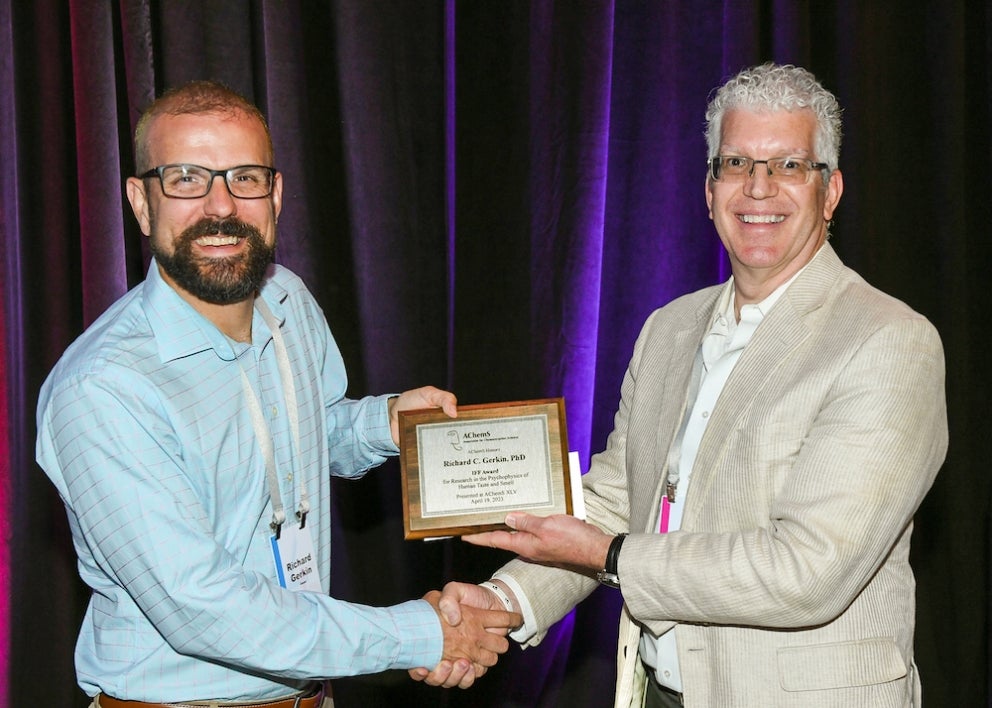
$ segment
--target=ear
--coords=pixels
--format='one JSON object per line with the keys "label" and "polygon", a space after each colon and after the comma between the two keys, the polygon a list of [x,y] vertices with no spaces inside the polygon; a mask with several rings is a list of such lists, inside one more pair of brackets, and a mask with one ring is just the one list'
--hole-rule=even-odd
{"label": "ear", "polygon": [[144,181],[136,177],[129,177],[126,182],[126,194],[136,218],[142,231],[145,236],[150,236],[150,215],[145,183]]}
{"label": "ear", "polygon": [[840,169],[835,169],[831,174],[827,185],[823,210],[823,219],[828,222],[833,218],[833,214],[841,198],[843,191],[843,178]]}
{"label": "ear", "polygon": [[711,185],[712,183],[708,174],[705,180],[705,196],[708,209],[708,216],[712,221],[713,217],[712,207],[713,197]]}
{"label": "ear", "polygon": [[282,175],[280,172],[276,172],[274,180],[273,189],[271,196],[274,211],[274,215],[277,221],[281,211],[281,201],[283,185],[282,179]]}

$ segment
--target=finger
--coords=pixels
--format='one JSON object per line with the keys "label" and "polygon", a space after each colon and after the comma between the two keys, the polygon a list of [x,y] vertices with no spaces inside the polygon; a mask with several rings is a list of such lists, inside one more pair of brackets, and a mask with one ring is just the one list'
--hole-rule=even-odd
{"label": "finger", "polygon": [[469,639],[471,647],[468,651],[468,658],[484,666],[493,666],[497,662],[499,655],[505,653],[509,648],[509,642],[506,637],[486,631],[478,631]]}
{"label": "finger", "polygon": [[441,408],[447,414],[451,417],[457,417],[457,399],[453,393],[431,386],[420,388],[418,392],[425,405]]}
{"label": "finger", "polygon": [[478,620],[481,625],[488,630],[493,629],[499,630],[510,629],[520,626],[523,622],[523,618],[519,613],[502,610],[489,610],[482,613]]}
{"label": "finger", "polygon": [[477,649],[475,657],[476,662],[486,667],[490,667],[496,665],[500,652],[492,650],[486,647],[480,646]]}
{"label": "finger", "polygon": [[445,391],[444,392],[439,404],[443,411],[451,418],[456,418],[458,413],[457,406],[457,399],[455,395],[449,392]]}
{"label": "finger", "polygon": [[483,533],[466,535],[462,537],[462,540],[473,545],[482,546],[507,550],[516,550],[516,540],[515,535],[505,531],[491,531]]}
{"label": "finger", "polygon": [[484,532],[486,533],[468,534],[462,536],[461,540],[477,546],[488,546],[490,543],[489,539],[492,537],[492,532]]}
{"label": "finger", "polygon": [[478,640],[478,646],[482,651],[493,655],[493,663],[480,662],[488,666],[494,664],[497,657],[495,655],[505,653],[509,647],[509,642],[505,637],[494,633],[486,632],[485,635]]}
{"label": "finger", "polygon": [[424,681],[428,677],[430,673],[428,669],[424,667],[417,668],[408,670],[408,673],[411,678],[416,681]]}
{"label": "finger", "polygon": [[494,611],[487,615],[483,621],[483,625],[489,632],[503,633],[521,626],[523,623],[523,616],[519,613],[514,612]]}
{"label": "finger", "polygon": [[519,531],[528,531],[532,533],[537,533],[538,526],[547,519],[522,512],[511,512],[506,515],[504,522],[509,528]]}
{"label": "finger", "polygon": [[475,677],[475,672],[473,668],[473,663],[465,659],[460,659],[455,662],[449,675],[443,685],[446,688],[451,688],[457,686],[461,688],[467,688],[473,684]]}
{"label": "finger", "polygon": [[453,667],[452,662],[443,659],[425,678],[424,682],[432,686],[444,686],[452,673]]}
{"label": "finger", "polygon": [[465,689],[470,688],[474,683],[475,679],[479,676],[472,671],[468,671],[462,679],[458,684],[458,688]]}

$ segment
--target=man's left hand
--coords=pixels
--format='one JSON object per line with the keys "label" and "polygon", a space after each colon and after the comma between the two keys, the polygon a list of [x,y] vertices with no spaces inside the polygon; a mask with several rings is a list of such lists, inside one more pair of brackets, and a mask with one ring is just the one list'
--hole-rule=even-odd
{"label": "man's left hand", "polygon": [[426,386],[404,392],[397,397],[390,398],[388,402],[389,419],[392,438],[395,444],[399,447],[399,431],[398,412],[402,410],[413,410],[429,408],[440,408],[451,418],[457,417],[457,399],[453,393],[430,386]]}
{"label": "man's left hand", "polygon": [[514,552],[526,559],[561,566],[596,571],[603,569],[612,537],[593,525],[568,515],[556,515],[541,517],[514,511],[506,516],[505,522],[513,531],[496,531],[462,536],[462,540],[475,545],[492,547]]}

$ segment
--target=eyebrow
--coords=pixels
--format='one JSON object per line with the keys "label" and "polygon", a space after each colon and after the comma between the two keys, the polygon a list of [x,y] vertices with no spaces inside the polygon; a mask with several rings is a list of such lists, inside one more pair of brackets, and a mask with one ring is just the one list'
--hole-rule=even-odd
{"label": "eyebrow", "polygon": [[[800,156],[808,158],[813,153],[812,149],[802,148],[795,148],[784,150],[771,155],[772,158],[779,157]],[[746,151],[738,147],[725,145],[721,145],[719,154],[726,154],[737,155],[747,157],[751,157]]]}

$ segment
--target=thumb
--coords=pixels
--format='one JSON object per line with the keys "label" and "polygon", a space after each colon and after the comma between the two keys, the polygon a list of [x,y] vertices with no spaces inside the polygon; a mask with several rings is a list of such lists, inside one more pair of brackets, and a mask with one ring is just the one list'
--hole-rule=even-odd
{"label": "thumb", "polygon": [[529,522],[528,515],[524,513],[511,512],[505,516],[504,522],[510,529],[517,530],[525,530]]}
{"label": "thumb", "polygon": [[458,626],[461,622],[461,612],[459,602],[454,598],[448,595],[442,595],[439,601],[439,611],[450,626]]}

